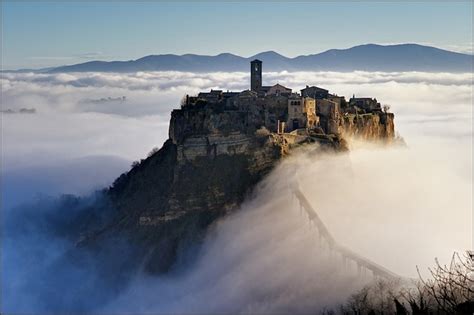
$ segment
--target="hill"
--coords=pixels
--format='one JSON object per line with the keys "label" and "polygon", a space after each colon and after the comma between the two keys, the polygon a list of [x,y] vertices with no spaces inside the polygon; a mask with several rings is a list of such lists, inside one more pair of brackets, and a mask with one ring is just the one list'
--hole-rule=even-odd
{"label": "hill", "polygon": [[214,56],[189,54],[181,55],[167,54],[146,56],[137,60],[121,61],[93,61],[72,65],[62,66],[45,70],[49,72],[125,72],[148,71],[185,71],[196,72],[235,71],[247,71],[249,60],[260,59],[265,63],[265,71],[353,71],[357,70],[366,71],[415,71],[438,72],[472,72],[474,56],[453,52],[432,47],[415,44],[384,45],[368,44],[345,49],[333,49],[317,54],[305,55],[289,58],[272,51],[263,52],[247,58],[228,53],[224,53]]}

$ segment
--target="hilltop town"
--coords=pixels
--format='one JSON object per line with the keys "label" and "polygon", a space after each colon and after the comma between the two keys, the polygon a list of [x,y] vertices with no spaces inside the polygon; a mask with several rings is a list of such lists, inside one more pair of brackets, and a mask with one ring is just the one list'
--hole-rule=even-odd
{"label": "hilltop town", "polygon": [[137,249],[134,259],[145,267],[148,272],[159,273],[168,271],[178,259],[183,248],[199,244],[208,227],[220,217],[237,209],[245,199],[281,159],[303,146],[311,148],[316,152],[321,150],[343,151],[348,150],[346,140],[350,137],[359,137],[367,140],[389,142],[394,139],[394,115],[388,112],[373,98],[352,98],[347,101],[344,97],[331,94],[328,90],[314,86],[308,86],[297,93],[280,84],[262,86],[262,62],[254,59],[251,63],[250,89],[239,92],[213,90],[182,98],[181,107],[172,111],[169,129],[169,138],[159,150],[152,151],[146,159],[134,164],[131,170],[121,175],[104,193],[107,203],[113,210],[104,227],[98,230],[84,233],[78,244],[86,246],[99,243],[108,236],[115,237],[117,233],[130,239]]}
{"label": "hilltop town", "polygon": [[[262,62],[254,59],[250,64],[250,89],[239,92],[216,90],[208,92],[202,92],[195,96],[186,95],[181,105],[181,109],[173,111],[170,126],[170,137],[176,145],[184,145],[197,136],[222,134],[223,130],[230,134],[251,135],[259,130],[260,134],[267,132],[286,144],[291,145],[309,141],[318,141],[322,143],[326,143],[351,137],[358,137],[368,140],[376,140],[391,141],[394,137],[393,113],[388,113],[388,107],[383,108],[377,99],[368,97],[360,98],[354,96],[347,101],[345,97],[330,93],[326,89],[315,86],[307,86],[298,93],[280,84],[269,86],[262,86]],[[220,120],[223,116],[227,117],[225,122]],[[212,136],[209,144],[213,145]],[[220,124],[212,124],[219,120]]]}

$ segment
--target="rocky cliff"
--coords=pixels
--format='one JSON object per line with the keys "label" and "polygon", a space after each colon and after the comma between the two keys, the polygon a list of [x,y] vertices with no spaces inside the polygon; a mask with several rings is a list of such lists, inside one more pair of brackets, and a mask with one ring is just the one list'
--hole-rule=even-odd
{"label": "rocky cliff", "polygon": [[80,246],[91,246],[111,236],[125,237],[134,247],[134,260],[144,264],[146,270],[152,273],[166,272],[178,261],[186,249],[199,245],[208,227],[220,217],[237,208],[260,180],[274,168],[277,163],[296,148],[307,144],[316,150],[347,150],[343,136],[359,136],[365,139],[390,140],[393,136],[393,114],[340,115],[327,122],[334,124],[341,132],[334,134],[327,134],[317,128],[311,131],[303,129],[281,134],[269,132],[264,125],[264,115],[258,108],[246,111],[228,110],[207,105],[176,110],[172,112],[169,129],[169,138],[159,150],[137,164],[128,172],[120,176],[104,194],[113,208],[113,213],[102,227],[87,232],[80,242]]}
{"label": "rocky cliff", "polygon": [[392,142],[395,138],[394,113],[389,113],[380,112],[373,114],[347,114],[342,116],[340,120],[341,132],[344,138],[350,138],[355,137],[364,140],[377,141]]}

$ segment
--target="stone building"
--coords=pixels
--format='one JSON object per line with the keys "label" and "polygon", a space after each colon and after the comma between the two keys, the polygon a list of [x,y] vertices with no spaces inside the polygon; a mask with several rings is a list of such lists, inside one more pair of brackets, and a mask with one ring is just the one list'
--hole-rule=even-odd
{"label": "stone building", "polygon": [[321,127],[325,133],[332,134],[338,134],[338,123],[341,114],[341,110],[338,103],[325,99],[317,99],[316,102],[316,113],[319,118],[319,122]]}
{"label": "stone building", "polygon": [[245,90],[238,94],[238,95],[235,100],[238,108],[241,111],[248,111],[251,106],[257,103],[258,93],[254,91],[250,90]]}
{"label": "stone building", "polygon": [[349,101],[349,105],[352,106],[356,106],[361,109],[367,112],[379,111],[381,110],[381,106],[375,98],[366,98],[368,97],[360,98],[356,98],[354,95]]}
{"label": "stone building", "polygon": [[[375,98],[358,98],[352,97],[347,103],[345,97],[332,94],[327,90],[316,86],[307,86],[298,93],[293,93],[291,89],[278,83],[270,86],[262,86],[262,61],[256,59],[250,62],[250,89],[239,92],[216,90],[200,93],[196,96],[187,96],[182,105],[182,109],[194,109],[197,115],[206,115],[211,112],[219,113],[235,126],[239,126],[239,130],[250,133],[263,127],[271,132],[279,134],[292,132],[299,129],[301,133],[313,134],[340,134],[344,128],[344,123],[360,123],[358,114],[374,114],[375,116],[383,114],[380,104]],[[379,120],[383,122],[384,117],[380,116]],[[201,114],[197,113],[202,110]]]}
{"label": "stone building", "polygon": [[278,95],[288,96],[291,94],[292,90],[293,89],[291,89],[279,84],[275,84],[275,85],[270,87],[266,92],[266,95],[275,95],[280,96]]}
{"label": "stone building", "polygon": [[198,95],[198,99],[201,99],[211,103],[216,103],[222,99],[222,95],[223,91],[221,90],[212,90],[212,88],[210,92],[200,92]]}
{"label": "stone building", "polygon": [[266,128],[271,131],[277,131],[277,122],[279,121],[286,122],[287,118],[288,108],[288,96],[280,94],[281,95],[273,94],[271,95],[266,95],[263,99],[264,103],[265,123]]}
{"label": "stone building", "polygon": [[334,102],[338,104],[339,108],[340,109],[341,109],[346,105],[346,101],[344,96],[341,96],[330,94],[329,93],[326,99],[327,99]]}
{"label": "stone building", "polygon": [[320,88],[315,86],[311,86],[311,87],[307,85],[306,88],[305,88],[301,90],[301,96],[306,97],[310,97],[314,99],[325,99],[327,98],[329,94],[328,90]]}
{"label": "stone building", "polygon": [[298,94],[292,94],[288,99],[288,115],[286,125],[287,130],[290,131],[302,128],[311,128],[315,127],[318,123],[318,118],[316,115],[316,104],[314,99],[309,97],[303,97]]}

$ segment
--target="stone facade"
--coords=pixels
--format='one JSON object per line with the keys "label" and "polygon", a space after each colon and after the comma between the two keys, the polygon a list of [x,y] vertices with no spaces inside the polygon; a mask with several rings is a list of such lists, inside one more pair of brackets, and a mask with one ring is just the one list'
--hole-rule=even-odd
{"label": "stone facade", "polygon": [[346,101],[344,96],[339,96],[331,94],[329,94],[327,98],[327,100],[329,100],[338,104],[339,108],[341,109],[346,106]]}
{"label": "stone facade", "polygon": [[311,87],[307,85],[306,88],[302,89],[301,91],[301,95],[304,97],[311,97],[315,99],[323,99],[327,98],[329,94],[328,90],[314,86],[311,86]]}
{"label": "stone facade", "polygon": [[270,87],[266,93],[266,95],[270,96],[271,95],[275,95],[279,96],[280,95],[284,95],[288,96],[290,95],[292,91],[291,89],[286,87],[279,84],[277,84],[271,87]]}
{"label": "stone facade", "polygon": [[287,112],[288,112],[286,125],[287,127],[286,131],[290,131],[302,128],[308,128],[310,129],[318,125],[319,121],[319,118],[316,114],[316,104],[314,99],[309,97],[302,97],[297,94],[294,94],[288,98],[288,107]]}

